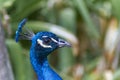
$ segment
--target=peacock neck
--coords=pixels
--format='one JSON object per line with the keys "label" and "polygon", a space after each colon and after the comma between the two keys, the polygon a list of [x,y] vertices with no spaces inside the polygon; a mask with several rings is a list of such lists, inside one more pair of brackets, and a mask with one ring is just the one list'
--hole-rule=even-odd
{"label": "peacock neck", "polygon": [[[30,51],[30,60],[31,60],[31,63],[38,77],[38,80],[62,80],[60,77],[56,72],[54,72],[50,67],[47,59],[47,56],[39,56],[35,54],[38,54],[38,53],[36,53],[36,51],[32,50]],[[40,53],[39,53],[40,54]]]}

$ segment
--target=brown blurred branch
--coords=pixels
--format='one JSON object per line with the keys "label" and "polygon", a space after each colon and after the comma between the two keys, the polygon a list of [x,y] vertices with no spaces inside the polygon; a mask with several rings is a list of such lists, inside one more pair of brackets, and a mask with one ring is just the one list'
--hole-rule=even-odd
{"label": "brown blurred branch", "polygon": [[0,18],[0,80],[14,80],[14,79],[11,67],[9,59],[7,50],[5,46],[5,42],[4,33],[2,27],[2,23]]}

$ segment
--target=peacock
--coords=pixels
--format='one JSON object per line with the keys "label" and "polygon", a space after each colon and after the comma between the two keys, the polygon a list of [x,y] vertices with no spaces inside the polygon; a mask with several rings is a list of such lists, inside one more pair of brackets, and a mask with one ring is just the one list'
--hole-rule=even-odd
{"label": "peacock", "polygon": [[25,28],[25,32],[22,31],[23,26],[24,26],[27,21],[27,19],[24,19],[19,23],[18,28],[16,31],[16,34],[15,39],[17,43],[20,39],[24,39],[29,40],[31,41],[30,56],[30,61],[33,68],[37,75],[38,79],[39,80],[62,80],[62,78],[50,67],[47,57],[50,53],[59,48],[66,47],[71,47],[71,44],[68,42],[58,37],[58,36],[51,32],[46,31],[42,31],[35,34],[30,30],[27,28]]}

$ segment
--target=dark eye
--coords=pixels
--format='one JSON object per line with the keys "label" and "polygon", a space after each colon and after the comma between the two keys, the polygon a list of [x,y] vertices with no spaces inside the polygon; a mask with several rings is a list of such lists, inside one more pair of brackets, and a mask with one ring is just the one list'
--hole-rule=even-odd
{"label": "dark eye", "polygon": [[49,44],[51,42],[51,38],[47,37],[43,37],[43,43],[45,44]]}

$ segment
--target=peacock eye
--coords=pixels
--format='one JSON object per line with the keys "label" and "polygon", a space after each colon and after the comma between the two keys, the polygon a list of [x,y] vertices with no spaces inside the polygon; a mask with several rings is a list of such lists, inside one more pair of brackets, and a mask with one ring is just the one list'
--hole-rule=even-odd
{"label": "peacock eye", "polygon": [[49,44],[51,42],[51,38],[47,37],[43,37],[43,43],[45,44]]}

